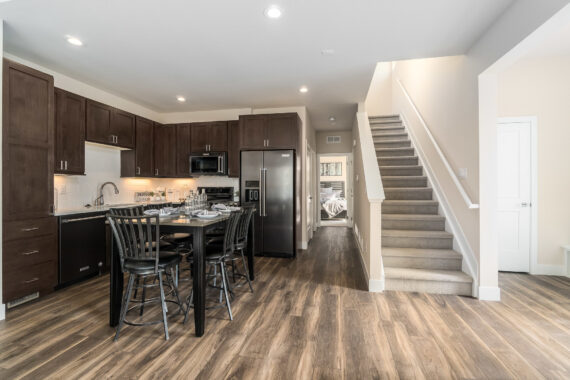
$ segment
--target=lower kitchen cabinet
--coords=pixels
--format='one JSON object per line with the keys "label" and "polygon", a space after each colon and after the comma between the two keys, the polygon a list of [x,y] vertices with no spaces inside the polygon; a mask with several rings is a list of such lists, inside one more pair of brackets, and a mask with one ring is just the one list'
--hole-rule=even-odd
{"label": "lower kitchen cabinet", "polygon": [[60,237],[59,248],[59,286],[65,286],[83,279],[100,273],[106,269],[107,265],[107,246],[106,217],[105,213],[83,213],[85,214],[68,215],[59,217],[59,233]]}

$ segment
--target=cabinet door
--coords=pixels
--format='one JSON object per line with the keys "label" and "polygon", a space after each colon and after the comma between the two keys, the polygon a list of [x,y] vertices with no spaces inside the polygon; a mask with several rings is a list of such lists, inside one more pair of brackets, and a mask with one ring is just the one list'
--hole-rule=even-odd
{"label": "cabinet door", "polygon": [[239,140],[240,136],[239,129],[239,121],[228,121],[228,136],[229,134],[228,143],[228,177],[234,177],[239,178],[240,174],[240,153]]}
{"label": "cabinet door", "polygon": [[138,117],[136,119],[136,138],[135,159],[136,163],[135,172],[135,176],[148,177],[155,175],[153,169],[154,164],[153,150],[154,130],[154,124],[152,121]]}
{"label": "cabinet door", "polygon": [[45,217],[53,213],[54,135],[54,96],[53,77],[5,59],[4,64],[3,99],[3,219],[6,221]]}
{"label": "cabinet door", "polygon": [[191,124],[180,124],[176,126],[176,155],[177,159],[176,166],[176,176],[181,177],[189,177],[190,175],[189,159],[191,152]]}
{"label": "cabinet door", "polygon": [[112,107],[87,99],[86,102],[86,140],[88,141],[105,144],[113,144],[113,139],[111,131],[111,123]]}
{"label": "cabinet door", "polygon": [[227,124],[226,120],[221,122],[214,122],[210,123],[209,130],[209,140],[210,150],[214,152],[228,152],[228,135]]}
{"label": "cabinet door", "polygon": [[193,123],[191,127],[191,148],[192,152],[198,152],[196,153],[208,151],[209,139],[209,123]]}
{"label": "cabinet door", "polygon": [[240,117],[240,149],[264,149],[265,133],[265,118],[256,116],[248,116],[244,117]]}
{"label": "cabinet door", "polygon": [[267,148],[274,149],[296,149],[297,147],[298,134],[297,115],[274,115],[268,118],[266,124],[266,130]]}
{"label": "cabinet door", "polygon": [[154,131],[155,140],[154,141],[154,164],[155,162],[154,175],[157,177],[175,177],[176,171],[176,128],[173,126],[167,126],[155,124]]}
{"label": "cabinet door", "polygon": [[55,89],[55,103],[56,107],[55,130],[55,173],[78,174],[85,174],[85,149],[84,145],[85,141],[85,98],[60,89]]}
{"label": "cabinet door", "polygon": [[135,149],[135,115],[129,113],[118,109],[113,109],[111,121],[111,132],[115,137],[115,144],[121,147]]}

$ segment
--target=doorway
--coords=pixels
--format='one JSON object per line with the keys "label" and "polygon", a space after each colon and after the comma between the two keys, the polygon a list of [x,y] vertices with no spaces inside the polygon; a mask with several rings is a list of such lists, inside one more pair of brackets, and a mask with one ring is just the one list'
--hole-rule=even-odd
{"label": "doorway", "polygon": [[352,154],[320,154],[318,158],[319,192],[319,224],[323,226],[351,226],[352,220],[352,203],[351,199],[352,189],[351,174]]}
{"label": "doorway", "polygon": [[497,215],[498,237],[498,267],[500,271],[521,272],[530,273],[532,260],[536,252],[533,246],[536,240],[536,166],[534,161],[536,156],[535,143],[535,118],[510,118],[508,119],[500,119],[497,128],[497,169],[498,173],[497,184]]}

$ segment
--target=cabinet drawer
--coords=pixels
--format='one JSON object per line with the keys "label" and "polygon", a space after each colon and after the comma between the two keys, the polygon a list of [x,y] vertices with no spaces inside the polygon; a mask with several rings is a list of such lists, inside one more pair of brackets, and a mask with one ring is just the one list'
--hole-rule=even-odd
{"label": "cabinet drawer", "polygon": [[57,235],[53,234],[47,236],[28,239],[16,240],[4,243],[3,259],[4,267],[7,270],[34,265],[43,262],[57,260]]}
{"label": "cabinet drawer", "polygon": [[4,225],[4,241],[19,239],[24,239],[47,235],[56,234],[57,232],[57,221],[55,217],[49,217],[47,218],[33,219],[5,222]]}
{"label": "cabinet drawer", "polygon": [[57,261],[50,261],[42,263],[28,266],[23,266],[5,271],[3,282],[3,302],[5,303],[36,292],[40,292],[40,296],[52,292],[57,283]]}

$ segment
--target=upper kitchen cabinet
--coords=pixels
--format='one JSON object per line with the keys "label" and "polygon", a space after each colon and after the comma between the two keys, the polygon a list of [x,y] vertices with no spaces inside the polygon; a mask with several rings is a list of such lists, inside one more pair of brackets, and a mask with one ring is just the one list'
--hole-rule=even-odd
{"label": "upper kitchen cabinet", "polygon": [[228,176],[231,177],[239,178],[240,174],[240,146],[239,148],[240,140],[240,128],[239,121],[233,120],[228,122]]}
{"label": "upper kitchen cabinet", "polygon": [[192,123],[191,130],[191,148],[192,152],[228,152],[228,126],[227,121],[217,121],[219,122],[214,122]]}
{"label": "upper kitchen cabinet", "polygon": [[179,124],[175,126],[176,130],[176,155],[177,159],[176,166],[176,173],[177,177],[186,177],[190,176],[190,167],[189,163],[191,151],[191,139],[192,129],[191,124]]}
{"label": "upper kitchen cabinet", "polygon": [[136,130],[136,146],[134,150],[125,150],[121,151],[121,177],[150,177],[154,176],[154,122],[150,120],[137,116],[135,120]]}
{"label": "upper kitchen cabinet", "polygon": [[115,138],[115,144],[118,146],[131,149],[135,148],[135,121],[136,117],[133,114],[114,108],[112,113],[111,120],[111,131]]}
{"label": "upper kitchen cabinet", "polygon": [[135,115],[129,113],[95,101],[87,99],[86,104],[86,140],[93,142],[127,148],[135,148]]}
{"label": "upper kitchen cabinet", "polygon": [[297,149],[298,143],[298,139],[301,121],[297,113],[283,113],[281,114],[247,115],[240,116],[240,148],[256,150],[261,149]]}
{"label": "upper kitchen cabinet", "polygon": [[53,77],[33,69],[4,59],[3,105],[3,221],[11,221],[32,218],[48,217],[53,211],[54,138],[54,92]]}
{"label": "upper kitchen cabinet", "polygon": [[155,123],[154,128],[154,177],[176,177],[176,167],[177,159],[176,144],[177,146],[176,137],[176,127],[171,125],[162,125]]}
{"label": "upper kitchen cabinet", "polygon": [[58,88],[55,91],[55,173],[84,175],[85,171],[85,151],[84,147],[85,137],[85,98]]}

